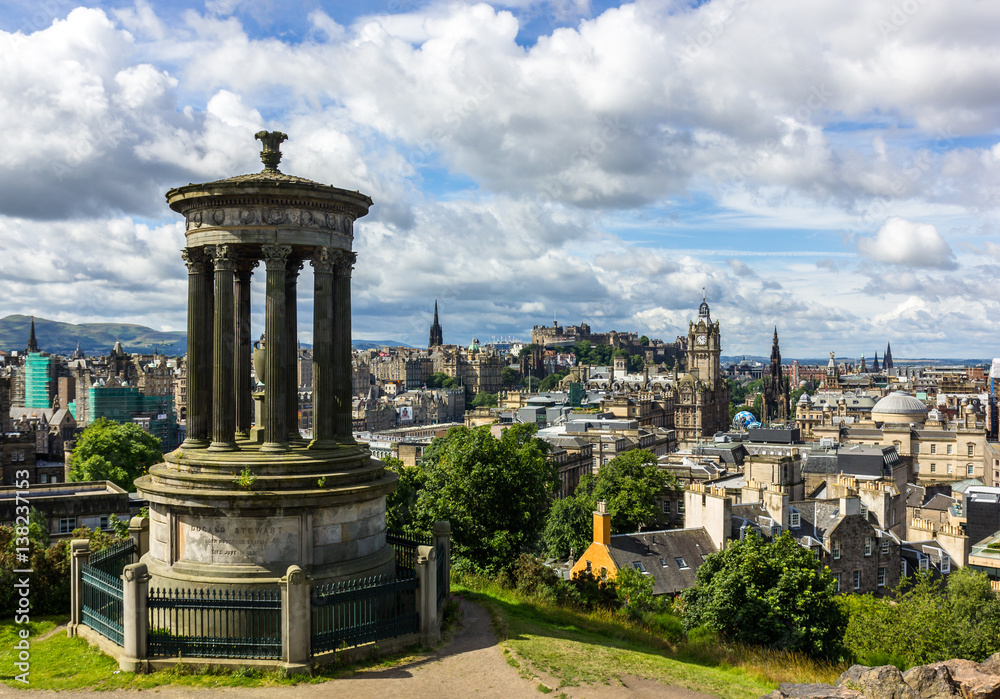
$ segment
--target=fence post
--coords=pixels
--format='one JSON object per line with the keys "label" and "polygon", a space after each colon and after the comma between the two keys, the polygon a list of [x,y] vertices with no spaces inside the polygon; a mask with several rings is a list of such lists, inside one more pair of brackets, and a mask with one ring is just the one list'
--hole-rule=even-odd
{"label": "fence post", "polygon": [[134,542],[136,553],[136,560],[148,552],[149,548],[150,524],[150,520],[147,518],[136,516],[131,518],[129,525],[129,533]]}
{"label": "fence post", "polygon": [[449,521],[440,521],[434,523],[433,530],[433,543],[438,553],[438,557],[444,555],[446,559],[445,568],[447,575],[448,584],[450,585],[450,562],[451,542],[450,544],[451,529]]}
{"label": "fence post", "polygon": [[436,578],[437,574],[436,551],[435,547],[422,545],[417,547],[416,568],[416,575],[419,581],[418,593],[418,603],[421,643],[426,646],[435,645],[440,639],[440,628],[437,622],[437,591]]}
{"label": "fence post", "polygon": [[146,565],[142,563],[126,565],[122,574],[123,586],[123,653],[119,661],[120,670],[138,672],[144,669],[147,655],[148,617],[148,583],[150,579]]}
{"label": "fence post", "polygon": [[71,571],[70,576],[71,598],[70,621],[67,627],[67,637],[73,637],[77,635],[77,628],[82,622],[82,605],[83,601],[82,590],[82,566],[90,563],[90,541],[86,539],[79,540],[72,540],[70,545],[71,557]]}
{"label": "fence post", "polygon": [[282,654],[283,665],[287,673],[310,673],[311,649],[311,635],[312,629],[310,587],[308,578],[298,565],[292,565],[287,569],[286,574],[279,582],[281,593],[281,624]]}

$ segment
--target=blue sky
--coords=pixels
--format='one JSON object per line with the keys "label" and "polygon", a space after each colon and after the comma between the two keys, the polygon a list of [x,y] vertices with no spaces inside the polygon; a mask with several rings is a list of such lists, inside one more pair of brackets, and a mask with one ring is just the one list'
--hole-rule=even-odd
{"label": "blue sky", "polygon": [[[446,342],[503,335],[527,338],[533,324],[589,322],[597,330],[632,330],[669,340],[685,332],[705,289],[728,354],[768,354],[771,328],[778,326],[784,356],[870,356],[890,341],[897,356],[993,357],[1000,327],[1000,241],[996,232],[1000,185],[1000,65],[994,60],[1000,5],[970,0],[956,3],[826,0],[601,2],[582,0],[299,2],[232,0],[92,3],[9,1],[0,8],[0,127],[8,136],[0,172],[0,314],[27,313],[70,322],[117,320],[176,330],[185,326],[183,230],[162,196],[171,187],[260,169],[253,132],[266,128],[287,132],[282,170],[372,195],[376,206],[355,228],[354,336],[424,344],[434,300],[439,297]],[[310,304],[303,297],[300,336],[308,343]]]}

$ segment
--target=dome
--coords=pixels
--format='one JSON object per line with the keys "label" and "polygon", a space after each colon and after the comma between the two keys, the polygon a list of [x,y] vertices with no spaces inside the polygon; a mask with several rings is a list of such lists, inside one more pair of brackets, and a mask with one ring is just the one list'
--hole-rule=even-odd
{"label": "dome", "polygon": [[921,422],[927,419],[928,410],[924,403],[913,396],[900,391],[896,391],[879,400],[872,408],[872,419],[876,422],[909,422],[915,420]]}

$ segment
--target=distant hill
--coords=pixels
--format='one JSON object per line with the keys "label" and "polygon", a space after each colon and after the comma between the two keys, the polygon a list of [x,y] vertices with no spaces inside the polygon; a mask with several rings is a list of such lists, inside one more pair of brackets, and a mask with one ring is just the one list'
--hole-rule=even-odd
{"label": "distant hill", "polygon": [[[107,355],[119,338],[127,353],[150,354],[154,348],[169,356],[180,356],[186,352],[186,331],[157,331],[141,325],[116,323],[91,323],[75,324],[53,321],[35,317],[36,337],[40,350],[52,354],[71,356],[79,343],[82,351],[87,356]],[[0,319],[0,350],[7,352],[26,350],[30,333],[31,316],[11,315]],[[375,349],[388,346],[410,347],[396,340],[357,340],[352,342],[353,349]],[[300,347],[310,347],[304,342]]]}
{"label": "distant hill", "polygon": [[[48,353],[69,356],[75,351],[78,343],[85,355],[91,356],[108,354],[119,338],[128,353],[150,354],[154,348],[168,355],[183,355],[186,347],[186,332],[172,331],[161,332],[141,325],[116,323],[93,323],[75,324],[59,322],[35,317],[36,338],[40,350]],[[26,350],[30,332],[31,316],[11,315],[0,319],[0,351]]]}

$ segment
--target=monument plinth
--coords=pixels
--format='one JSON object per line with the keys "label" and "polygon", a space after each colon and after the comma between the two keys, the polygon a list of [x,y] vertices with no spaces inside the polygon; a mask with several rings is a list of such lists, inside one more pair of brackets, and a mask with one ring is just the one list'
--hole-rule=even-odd
{"label": "monument plinth", "polygon": [[[394,571],[394,552],[385,542],[385,497],[395,488],[397,477],[352,439],[350,283],[355,254],[351,251],[354,221],[367,213],[373,201],[365,195],[281,173],[277,168],[286,134],[261,131],[263,171],[218,181],[179,187],[166,192],[168,205],[186,218],[186,248],[181,252],[188,268],[187,431],[185,442],[136,483],[139,493],[150,502],[150,550],[144,557],[155,587],[227,586],[237,588],[278,582],[290,565],[299,565],[313,580],[326,581],[387,573]],[[298,432],[296,346],[298,273],[307,262],[313,266],[313,378],[314,438],[307,443]],[[265,272],[265,342],[256,357],[258,379],[263,378],[263,401],[251,375],[250,287],[253,271],[263,260]],[[256,421],[252,410],[255,397],[259,402]]]}

